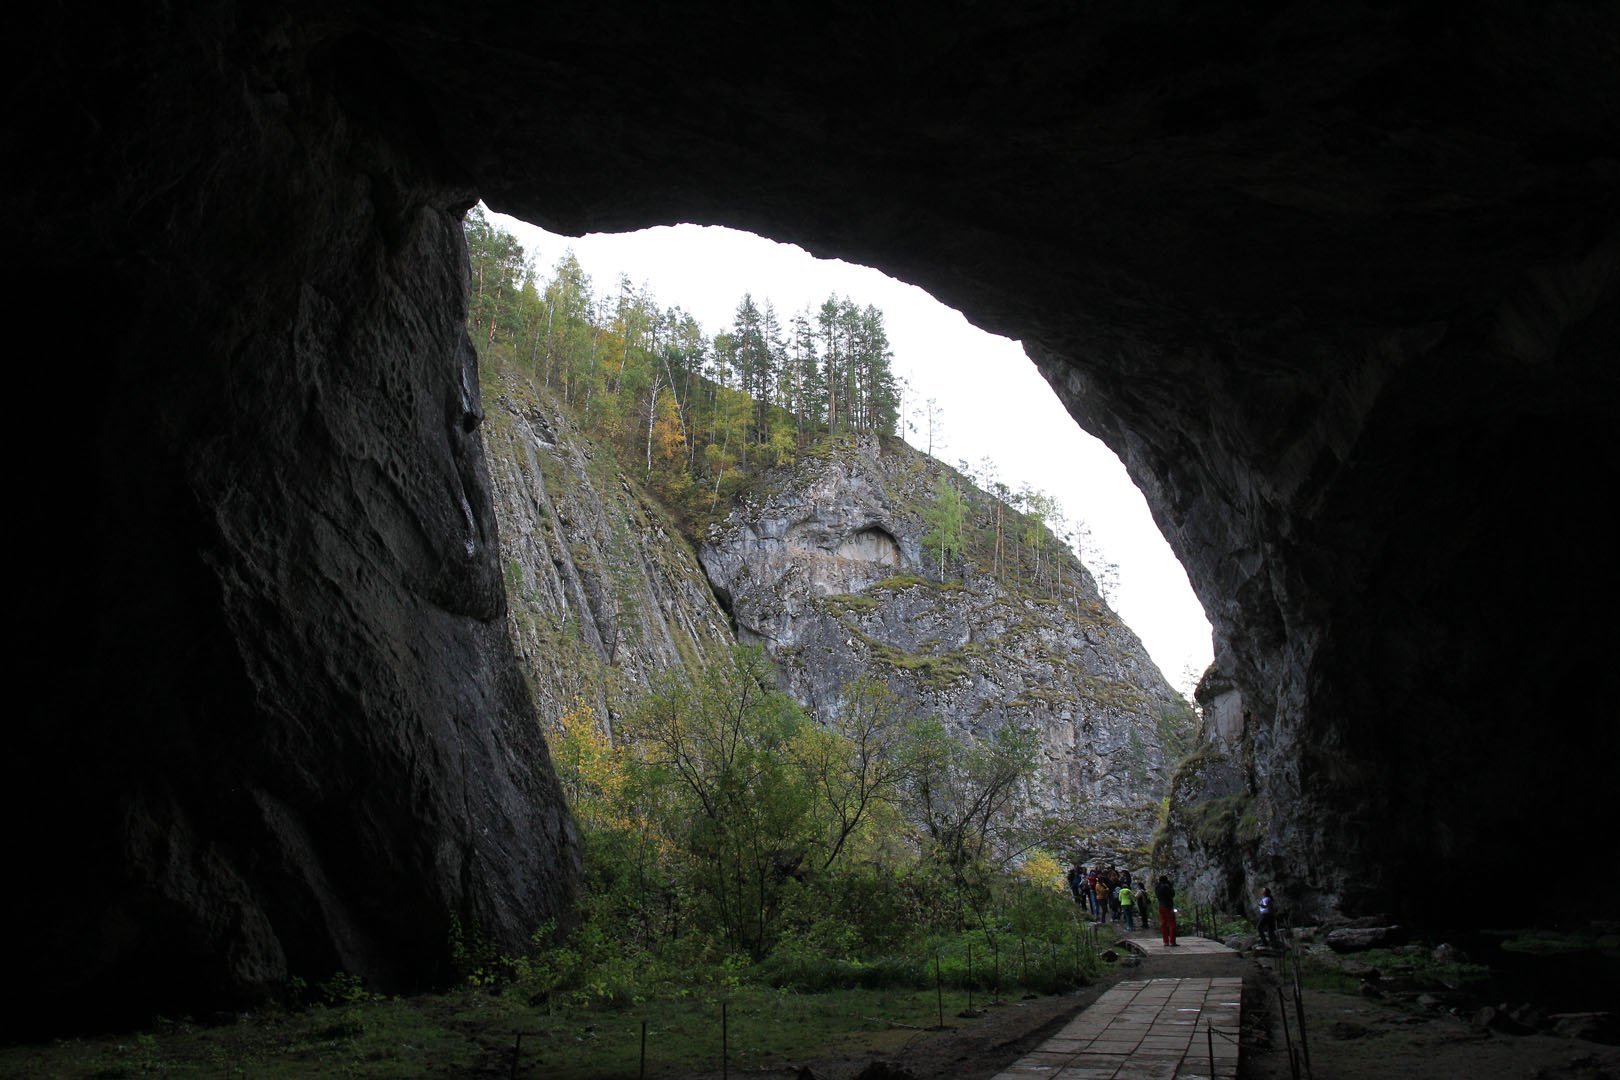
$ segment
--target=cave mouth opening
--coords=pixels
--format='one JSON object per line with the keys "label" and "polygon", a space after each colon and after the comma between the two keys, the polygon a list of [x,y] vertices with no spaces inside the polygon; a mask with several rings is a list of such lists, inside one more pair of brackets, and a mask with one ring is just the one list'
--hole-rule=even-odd
{"label": "cave mouth opening", "polygon": [[1106,600],[1135,631],[1169,683],[1188,697],[1212,659],[1212,628],[1183,568],[1153,520],[1145,499],[1114,451],[1079,426],[1017,342],[986,332],[924,290],[870,267],[813,255],[800,247],[729,227],[687,224],[656,226],[632,232],[564,236],[481,206],[491,225],[517,239],[529,272],[543,282],[571,253],[603,306],[633,292],[651,292],[660,307],[690,314],[710,337],[731,328],[743,297],[772,306],[791,347],[793,319],[804,315],[814,332],[816,315],[830,297],[877,308],[882,315],[899,392],[898,436],[1012,503],[1036,493],[1051,497],[1062,526],[1053,530],[1072,545],[1096,578]]}

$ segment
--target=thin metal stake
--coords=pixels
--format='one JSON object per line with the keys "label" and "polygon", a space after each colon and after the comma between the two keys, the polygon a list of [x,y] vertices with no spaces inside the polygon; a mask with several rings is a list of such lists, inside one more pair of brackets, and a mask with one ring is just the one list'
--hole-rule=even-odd
{"label": "thin metal stake", "polygon": [[647,1021],[643,1019],[640,1026],[640,1047],[638,1073],[638,1080],[645,1080]]}
{"label": "thin metal stake", "polygon": [[509,1075],[515,1080],[517,1074],[518,1066],[521,1050],[521,1043],[523,1034],[521,1031],[516,1034],[514,1045],[512,1058]]}
{"label": "thin metal stake", "polygon": [[1215,1080],[1216,1072],[1214,1058],[1214,1049],[1212,1023],[1206,1018],[1206,1037],[1208,1046],[1209,1073],[1211,1080]]}
{"label": "thin metal stake", "polygon": [[1300,1033],[1300,1045],[1305,1068],[1306,1077],[1310,1080],[1314,1080],[1314,1074],[1312,1068],[1308,1045],[1308,1038],[1304,1011],[1302,990],[1300,982],[1300,965],[1297,957],[1293,966],[1294,988],[1294,999],[1298,1026]]}
{"label": "thin metal stake", "polygon": [[966,1011],[971,1012],[972,1008],[973,970],[973,952],[971,944],[967,944],[967,1000]]}
{"label": "thin metal stake", "polygon": [[939,955],[937,951],[935,956],[936,978],[936,995],[938,1011],[938,1024],[940,1029],[944,1028],[943,1017],[942,986]]}
{"label": "thin metal stake", "polygon": [[728,1080],[729,1074],[728,1022],[728,1003],[722,1002],[722,1080]]}
{"label": "thin metal stake", "polygon": [[1299,1063],[1291,1036],[1288,1017],[1287,1000],[1283,987],[1278,986],[1279,1008],[1285,1036],[1285,1041],[1290,1063],[1292,1080],[1299,1080]]}

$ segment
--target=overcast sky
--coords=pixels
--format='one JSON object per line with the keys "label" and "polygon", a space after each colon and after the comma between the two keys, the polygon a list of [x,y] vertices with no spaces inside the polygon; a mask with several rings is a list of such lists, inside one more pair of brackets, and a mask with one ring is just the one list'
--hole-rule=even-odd
{"label": "overcast sky", "polygon": [[[730,229],[690,225],[654,228],[635,233],[560,237],[505,215],[489,214],[494,224],[514,234],[544,277],[571,247],[600,297],[614,294],[621,274],[650,287],[660,307],[679,306],[694,315],[709,336],[728,327],[743,292],[772,301],[783,320],[836,294],[883,310],[897,376],[910,382],[907,407],[933,397],[943,418],[943,435],[935,430],[933,454],[952,466],[965,460],[977,471],[986,456],[996,463],[1000,480],[1014,490],[1027,483],[1058,498],[1067,517],[1085,521],[1095,549],[1080,553],[1094,573],[1104,560],[1118,566],[1118,585],[1112,606],[1138,635],[1168,681],[1186,694],[1211,659],[1211,629],[1186,577],[1117,457],[1101,442],[1079,429],[1016,342],[983,332],[920,289],[863,266],[814,258],[803,250]],[[927,450],[925,430],[902,432],[913,445]]]}

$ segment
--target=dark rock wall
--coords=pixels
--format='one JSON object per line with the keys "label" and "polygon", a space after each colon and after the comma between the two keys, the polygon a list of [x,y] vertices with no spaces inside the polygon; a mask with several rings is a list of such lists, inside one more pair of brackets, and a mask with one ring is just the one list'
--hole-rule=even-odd
{"label": "dark rock wall", "polygon": [[24,702],[13,760],[23,979],[52,1003],[201,985],[239,991],[338,963],[410,980],[442,966],[445,909],[464,908],[503,938],[567,898],[572,846],[502,633],[499,567],[479,446],[455,215],[474,198],[568,231],[686,220],[732,224],[888,269],[1024,342],[1076,416],[1122,453],[1216,625],[1222,724],[1258,830],[1228,870],[1289,880],[1297,904],[1430,908],[1475,903],[1503,858],[1531,850],[1600,897],[1616,875],[1613,836],[1588,828],[1617,745],[1610,694],[1616,583],[1608,520],[1616,475],[1620,12],[1604,3],[1316,4],[1162,2],[1096,7],[1055,2],[953,6],[834,3],[691,12],[648,5],[209,5],[31,6],[8,24],[3,237],[11,262],[19,485],[15,532],[36,556],[19,575]]}
{"label": "dark rock wall", "polygon": [[15,312],[42,332],[25,372],[29,410],[48,420],[28,486],[40,567],[26,577],[20,624],[36,628],[14,793],[39,791],[8,817],[16,834],[7,898],[19,907],[18,977],[32,1007],[54,1024],[95,1022],[94,1008],[130,1013],[252,998],[299,974],[312,982],[349,969],[381,988],[405,988],[447,975],[452,919],[510,949],[571,902],[575,842],[508,639],[474,353],[463,332],[466,261],[459,221],[473,190],[406,126],[363,49],[237,8],[130,8],[106,19],[68,18],[31,40],[46,71],[17,89],[33,106],[10,113],[47,184],[26,186],[7,153],[8,249],[27,272]]}

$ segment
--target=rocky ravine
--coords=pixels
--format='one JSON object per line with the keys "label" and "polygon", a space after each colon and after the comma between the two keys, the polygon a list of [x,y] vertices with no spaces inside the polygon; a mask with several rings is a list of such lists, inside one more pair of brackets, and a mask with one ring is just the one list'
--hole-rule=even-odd
{"label": "rocky ravine", "polygon": [[946,472],[969,497],[968,530],[980,526],[991,499],[941,464],[893,439],[866,438],[832,443],[827,450],[771,473],[700,546],[699,558],[743,642],[761,642],[777,664],[787,690],[820,718],[836,715],[844,705],[847,684],[863,675],[879,678],[919,716],[938,715],[953,734],[975,740],[1008,723],[1030,724],[1041,734],[1042,760],[1031,794],[1042,811],[1081,806],[1100,850],[1140,851],[1157,820],[1176,749],[1191,736],[1192,714],[1149,659],[1135,635],[1101,602],[1094,583],[1079,562],[1060,549],[1041,583],[1000,582],[972,559],[953,559],[941,584],[937,559],[923,550],[924,518],[936,478]]}

